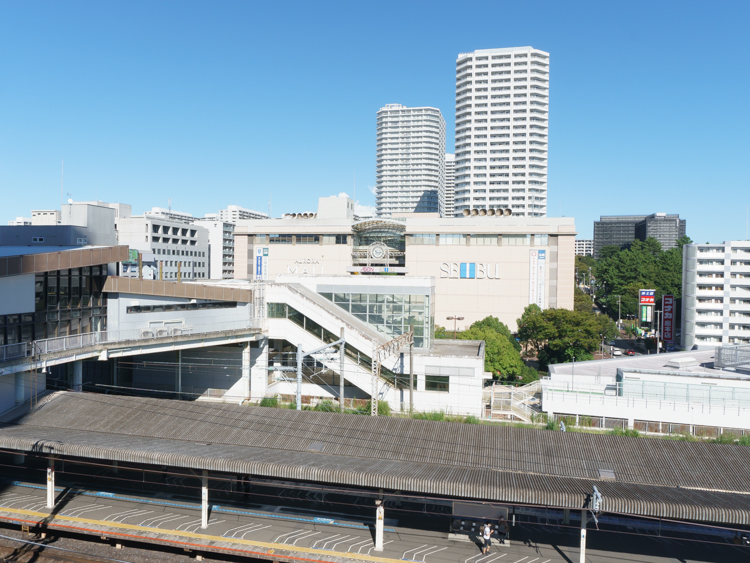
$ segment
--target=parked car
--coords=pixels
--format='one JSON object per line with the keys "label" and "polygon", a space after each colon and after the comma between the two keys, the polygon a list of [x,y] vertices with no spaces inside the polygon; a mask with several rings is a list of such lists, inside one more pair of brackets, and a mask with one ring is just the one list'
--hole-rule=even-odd
{"label": "parked car", "polygon": [[613,356],[622,356],[622,351],[619,349],[614,349],[614,351],[612,353]]}
{"label": "parked car", "polygon": [[625,354],[629,356],[635,356],[636,354],[634,350],[630,349],[626,350]]}

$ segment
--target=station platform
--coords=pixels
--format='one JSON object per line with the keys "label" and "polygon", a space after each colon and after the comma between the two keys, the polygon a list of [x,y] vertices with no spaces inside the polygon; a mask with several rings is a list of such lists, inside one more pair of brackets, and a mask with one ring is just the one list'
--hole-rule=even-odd
{"label": "station platform", "polygon": [[[198,554],[213,553],[274,561],[339,563],[347,561],[437,563],[557,563],[579,561],[579,554],[574,542],[565,542],[560,531],[546,530],[550,541],[537,542],[526,525],[512,528],[510,545],[501,545],[494,539],[490,552],[484,556],[475,542],[450,540],[447,533],[410,529],[403,519],[395,526],[393,520],[386,520],[383,552],[374,551],[372,526],[363,519],[331,514],[327,517],[279,512],[278,507],[268,506],[246,509],[236,506],[211,505],[208,529],[201,529],[201,505],[170,495],[147,495],[90,490],[80,487],[56,488],[56,508],[52,511],[46,508],[46,488],[36,483],[16,481],[5,483],[0,494],[0,520],[38,531],[53,530],[91,536],[94,541],[107,541],[113,544],[146,543],[185,549]],[[624,560],[637,562],[710,561],[744,560],[750,553],[748,549],[729,545],[692,551],[695,558],[685,559],[673,541],[653,538],[655,548],[633,549],[633,538],[628,538],[631,554],[608,550],[587,549],[586,562],[607,563]],[[651,553],[669,552],[673,547],[676,557],[662,557]],[[575,533],[568,535],[575,541]]]}

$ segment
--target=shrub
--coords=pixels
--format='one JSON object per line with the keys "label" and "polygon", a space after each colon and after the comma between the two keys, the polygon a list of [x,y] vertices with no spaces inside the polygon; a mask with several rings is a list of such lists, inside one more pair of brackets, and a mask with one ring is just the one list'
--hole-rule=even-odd
{"label": "shrub", "polygon": [[616,428],[609,431],[609,435],[625,436],[632,437],[639,437],[640,433],[634,429],[620,429]]}
{"label": "shrub", "polygon": [[313,411],[328,412],[335,412],[338,410],[337,405],[330,400],[324,400],[314,407]]}
{"label": "shrub", "polygon": [[550,430],[559,430],[559,423],[553,420],[548,420],[545,426],[545,429]]}
{"label": "shrub", "polygon": [[277,397],[275,396],[271,396],[273,397],[264,397],[260,402],[260,406],[263,407],[267,407],[276,408],[279,406],[279,402]]}
{"label": "shrub", "polygon": [[444,421],[446,417],[444,412],[440,411],[436,412],[432,412],[416,413],[412,414],[412,418],[421,420],[440,421]]}
{"label": "shrub", "polygon": [[466,417],[463,421],[464,423],[471,424],[480,424],[480,420],[475,416],[471,415]]}

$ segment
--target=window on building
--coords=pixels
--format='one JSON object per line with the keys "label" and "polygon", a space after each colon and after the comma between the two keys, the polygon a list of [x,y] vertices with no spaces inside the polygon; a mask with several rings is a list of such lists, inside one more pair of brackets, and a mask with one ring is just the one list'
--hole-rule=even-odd
{"label": "window on building", "polygon": [[296,240],[297,244],[319,244],[320,240],[320,235],[297,235]]}
{"label": "window on building", "polygon": [[471,235],[470,243],[472,246],[477,245],[497,245],[498,237],[497,235]]}
{"label": "window on building", "polygon": [[336,235],[336,244],[348,244],[348,235]]}
{"label": "window on building", "polygon": [[435,375],[425,374],[425,390],[428,391],[449,392],[449,376],[439,376]]}
{"label": "window on building", "polygon": [[289,234],[270,234],[269,237],[269,244],[292,244],[292,239],[293,235]]}
{"label": "window on building", "polygon": [[530,245],[530,235],[502,235],[502,245],[507,246]]}
{"label": "window on building", "polygon": [[549,242],[549,236],[545,234],[538,234],[534,235],[534,245],[537,246],[548,246]]}
{"label": "window on building", "polygon": [[435,245],[437,242],[437,235],[433,234],[414,234],[416,235],[411,235],[410,244],[419,245]]}
{"label": "window on building", "polygon": [[460,234],[440,234],[439,240],[441,245],[466,245],[466,235]]}

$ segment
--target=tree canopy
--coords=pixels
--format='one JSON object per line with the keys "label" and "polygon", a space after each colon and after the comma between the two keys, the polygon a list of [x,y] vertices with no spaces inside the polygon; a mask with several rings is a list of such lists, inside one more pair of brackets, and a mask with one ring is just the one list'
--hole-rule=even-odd
{"label": "tree canopy", "polygon": [[500,374],[501,378],[515,377],[522,373],[524,366],[519,352],[504,335],[488,327],[472,327],[467,330],[460,333],[459,338],[466,340],[485,340],[485,371],[490,371],[496,374]]}
{"label": "tree canopy", "polygon": [[592,353],[599,348],[602,339],[612,338],[617,335],[617,329],[611,319],[604,315],[596,315],[590,312],[572,311],[564,309],[547,309],[543,311],[536,305],[528,305],[518,323],[518,334],[521,342],[525,344],[529,353],[537,356],[541,368],[545,369],[549,364],[569,362],[574,358],[580,361],[592,359]]}
{"label": "tree canopy", "polygon": [[627,249],[612,246],[604,247],[600,250],[600,257],[595,266],[595,275],[600,288],[604,295],[603,301],[609,314],[616,317],[618,313],[618,296],[620,296],[621,313],[623,317],[629,314],[637,314],[639,289],[655,289],[657,303],[664,294],[673,294],[677,299],[681,298],[682,282],[682,247],[692,241],[687,237],[679,238],[677,247],[664,251],[656,239],[650,237],[643,241],[634,241]]}

